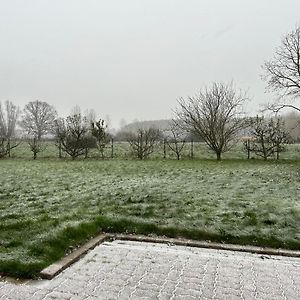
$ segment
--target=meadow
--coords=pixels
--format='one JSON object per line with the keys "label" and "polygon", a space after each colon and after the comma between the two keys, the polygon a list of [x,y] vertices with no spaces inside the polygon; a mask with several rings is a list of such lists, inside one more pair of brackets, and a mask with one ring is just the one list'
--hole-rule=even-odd
{"label": "meadow", "polygon": [[295,160],[299,151],[296,145],[291,145],[290,151],[283,153],[286,159],[265,161],[257,159],[244,159],[246,153],[228,153],[221,162],[210,158],[215,156],[199,157],[200,150],[195,152],[195,159],[186,159],[178,161],[170,157],[164,160],[158,155],[146,161],[139,161],[120,154],[113,159],[88,158],[74,161],[55,158],[54,146],[50,145],[34,162],[30,157],[30,152],[24,148],[16,149],[11,158],[0,160],[0,273],[21,277],[35,277],[42,268],[55,261],[76,247],[101,231],[152,234],[186,238],[291,249],[300,249],[300,160]]}

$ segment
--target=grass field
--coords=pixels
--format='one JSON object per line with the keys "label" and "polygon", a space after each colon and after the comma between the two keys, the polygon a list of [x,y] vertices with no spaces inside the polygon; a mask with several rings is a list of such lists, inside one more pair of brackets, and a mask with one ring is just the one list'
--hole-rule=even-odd
{"label": "grass field", "polygon": [[212,160],[150,160],[146,161],[124,160],[82,160],[76,161],[52,159],[40,159],[36,161],[15,158],[0,161],[0,273],[24,277],[34,276],[44,267],[62,256],[73,247],[83,242],[101,230],[109,232],[155,233],[160,235],[175,236],[216,241],[296,249],[300,249],[300,161],[289,160],[264,162],[260,160],[226,160],[219,162]]}
{"label": "grass field", "polygon": [[[129,143],[115,141],[113,145],[113,157],[119,159],[130,159],[134,158],[130,148]],[[195,143],[193,145],[193,155],[195,159],[215,159],[216,155],[207,147],[205,143]],[[242,144],[243,143],[238,143],[229,151],[223,154],[221,158],[228,159],[246,159],[247,155]],[[280,153],[280,159],[298,160],[300,156],[300,144],[291,144],[286,147],[286,151]],[[58,148],[56,147],[54,142],[44,142],[44,150],[37,154],[38,158],[58,158]],[[32,158],[32,154],[27,143],[24,140],[18,147],[12,150],[12,158],[19,158],[28,159]],[[154,152],[150,156],[151,159],[162,159],[164,155],[163,152],[163,145],[161,143],[155,146]],[[182,153],[182,159],[191,159],[191,143],[187,142],[184,147]],[[111,144],[108,144],[104,151],[105,158],[111,158],[112,154]],[[175,153],[171,151],[167,145],[166,148],[166,159],[176,159]],[[99,152],[95,149],[90,149],[88,156],[91,158],[100,158]],[[260,158],[254,155],[256,154],[251,153],[251,158],[261,159]],[[64,158],[68,156],[63,153]],[[274,159],[274,157],[270,157],[270,159]]]}

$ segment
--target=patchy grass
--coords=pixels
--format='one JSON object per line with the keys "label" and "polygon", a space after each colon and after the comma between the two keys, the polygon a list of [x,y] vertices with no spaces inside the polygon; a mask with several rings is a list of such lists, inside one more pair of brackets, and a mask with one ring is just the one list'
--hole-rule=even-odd
{"label": "patchy grass", "polygon": [[226,160],[219,162],[213,160],[173,161],[154,160],[150,161],[115,160],[109,161],[87,160],[76,161],[42,160],[33,161],[14,158],[0,161],[1,176],[0,181],[0,272],[16,276],[29,277],[35,276],[42,268],[63,256],[66,252],[102,230],[109,232],[154,233],[171,237],[180,236],[188,238],[293,249],[300,249],[300,162],[294,161],[265,162],[258,160]]}

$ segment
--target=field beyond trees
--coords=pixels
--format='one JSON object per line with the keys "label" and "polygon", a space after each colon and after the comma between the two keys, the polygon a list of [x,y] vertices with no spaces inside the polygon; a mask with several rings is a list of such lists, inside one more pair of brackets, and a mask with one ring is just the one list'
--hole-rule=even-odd
{"label": "field beyond trees", "polygon": [[61,257],[77,245],[85,241],[100,231],[166,235],[223,242],[295,249],[300,249],[300,201],[299,197],[300,185],[300,161],[225,160],[220,162],[209,160],[185,160],[181,161],[160,159],[144,161],[124,160],[93,160],[68,161],[54,159],[28,160],[15,158],[0,161],[1,174],[0,185],[0,273],[26,277],[35,276],[42,268]]}

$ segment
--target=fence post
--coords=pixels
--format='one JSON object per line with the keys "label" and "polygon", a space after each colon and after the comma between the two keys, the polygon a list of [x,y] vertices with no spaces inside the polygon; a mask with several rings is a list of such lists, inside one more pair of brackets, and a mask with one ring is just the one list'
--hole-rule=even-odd
{"label": "fence post", "polygon": [[111,158],[114,158],[114,140],[112,137],[111,142]]}
{"label": "fence post", "polygon": [[247,159],[250,159],[250,139],[247,139]]}

